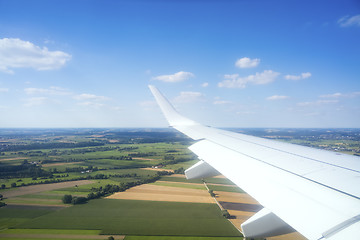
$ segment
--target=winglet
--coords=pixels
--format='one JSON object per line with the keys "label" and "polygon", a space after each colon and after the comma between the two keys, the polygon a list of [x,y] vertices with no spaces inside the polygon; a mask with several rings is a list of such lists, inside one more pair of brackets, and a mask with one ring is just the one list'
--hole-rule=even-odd
{"label": "winglet", "polygon": [[186,126],[198,124],[196,122],[184,117],[178,113],[175,109],[169,102],[155,86],[151,85],[149,85],[149,87],[157,102],[166,118],[169,123],[169,125],[173,127],[182,126]]}

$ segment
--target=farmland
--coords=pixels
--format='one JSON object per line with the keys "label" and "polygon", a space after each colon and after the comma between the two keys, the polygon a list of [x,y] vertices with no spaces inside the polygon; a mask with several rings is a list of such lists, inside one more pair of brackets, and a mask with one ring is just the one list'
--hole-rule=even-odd
{"label": "farmland", "polygon": [[[196,157],[186,148],[194,142],[182,135],[167,129],[14,129],[0,129],[0,193],[5,197],[1,202],[8,205],[0,208],[0,239],[52,239],[56,234],[58,239],[105,239],[109,236],[113,236],[117,239],[144,240],[160,239],[213,240],[242,239],[238,230],[224,217],[205,187],[202,180],[185,180],[183,170],[197,162]],[[246,129],[240,131],[268,138],[299,143],[310,146],[357,154],[359,150],[359,131],[355,130],[346,136],[348,130],[310,131],[283,130],[275,131]],[[214,192],[221,206],[229,211],[233,223],[238,226],[262,207],[225,177],[205,178],[206,186]],[[71,195],[73,199],[87,199],[85,204],[69,204],[62,201],[64,195]]]}

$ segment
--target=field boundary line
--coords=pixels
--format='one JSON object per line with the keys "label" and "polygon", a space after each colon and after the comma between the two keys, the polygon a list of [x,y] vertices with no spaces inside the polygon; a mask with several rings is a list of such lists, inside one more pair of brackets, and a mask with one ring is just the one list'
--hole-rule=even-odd
{"label": "field boundary line", "polygon": [[[213,198],[220,209],[221,210],[227,210],[225,209],[224,209],[218,201],[217,202],[216,195],[214,195]],[[240,228],[238,228],[230,219],[226,219],[240,232],[243,236],[243,233]],[[205,186],[208,191],[209,193],[210,191],[210,190],[207,185],[205,181],[203,181]]]}

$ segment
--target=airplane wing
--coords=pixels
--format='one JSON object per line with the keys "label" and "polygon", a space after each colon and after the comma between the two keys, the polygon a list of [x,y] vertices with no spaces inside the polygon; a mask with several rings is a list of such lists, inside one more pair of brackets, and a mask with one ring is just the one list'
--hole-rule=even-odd
{"label": "airplane wing", "polygon": [[231,132],[202,125],[180,115],[155,86],[149,86],[150,89],[171,127],[198,141],[188,148],[200,158],[199,162],[185,171],[187,178],[200,178],[212,175],[219,172],[225,176],[258,201],[264,208],[241,225],[243,233],[246,237],[267,237],[287,233],[292,227],[308,239],[327,240],[360,239],[360,161],[359,157],[302,146]]}

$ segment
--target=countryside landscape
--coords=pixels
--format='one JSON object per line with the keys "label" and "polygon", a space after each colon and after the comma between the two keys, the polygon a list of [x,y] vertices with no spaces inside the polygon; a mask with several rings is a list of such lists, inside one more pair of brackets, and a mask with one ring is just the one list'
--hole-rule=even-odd
{"label": "countryside landscape", "polygon": [[[209,240],[215,239],[226,240],[243,239],[239,229],[240,224],[262,208],[257,202],[227,179],[221,176],[206,179],[186,180],[183,171],[197,162],[197,157],[187,149],[194,141],[171,129],[0,129],[0,239],[115,239],[138,240],[166,239]],[[360,156],[360,129],[231,129],[232,131],[334,151]],[[303,239],[299,234],[293,233],[291,239]],[[281,237],[269,239],[290,239]]]}

